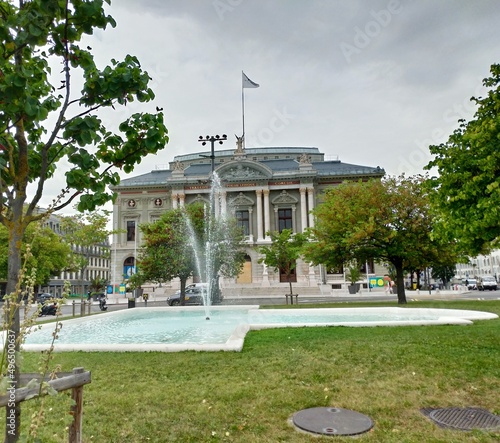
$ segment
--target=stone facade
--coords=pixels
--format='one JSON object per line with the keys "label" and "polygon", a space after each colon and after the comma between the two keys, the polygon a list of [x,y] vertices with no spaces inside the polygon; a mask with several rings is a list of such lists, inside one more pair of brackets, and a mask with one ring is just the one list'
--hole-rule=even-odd
{"label": "stone facade", "polygon": [[[246,232],[247,258],[242,274],[232,281],[222,281],[222,288],[243,286],[256,287],[281,285],[283,277],[258,262],[259,258],[258,247],[270,242],[267,232],[291,227],[294,232],[302,232],[315,223],[311,211],[321,200],[323,190],[347,180],[365,180],[384,177],[385,171],[381,168],[342,163],[339,159],[325,161],[325,156],[317,148],[303,147],[265,148],[245,148],[237,143],[237,150],[223,150],[176,156],[168,167],[160,167],[146,174],[123,180],[113,190],[118,194],[113,213],[113,229],[123,231],[114,235],[112,250],[112,281],[116,284],[122,283],[125,276],[133,271],[136,256],[142,240],[138,225],[155,221],[165,211],[188,205],[196,201],[209,202],[211,172],[213,167],[221,182],[217,212],[223,214],[232,213]],[[298,286],[315,286],[328,281],[326,271],[320,267],[313,267],[303,261],[297,264],[296,277]]]}
{"label": "stone facade", "polygon": [[[110,282],[110,275],[111,261],[109,255],[110,246],[108,240],[103,244],[96,244],[92,246],[86,247],[84,251],[72,245],[72,250],[77,254],[84,254],[88,262],[82,279],[79,271],[70,272],[64,270],[59,276],[53,276],[48,285],[41,287],[39,292],[47,292],[57,296],[61,296],[64,288],[64,284],[67,280],[71,285],[70,290],[71,294],[75,294],[86,295],[90,288],[91,280],[99,279],[103,279]],[[61,228],[61,221],[59,216],[51,214],[45,222],[45,226],[49,227],[52,231],[64,238],[64,233]]]}

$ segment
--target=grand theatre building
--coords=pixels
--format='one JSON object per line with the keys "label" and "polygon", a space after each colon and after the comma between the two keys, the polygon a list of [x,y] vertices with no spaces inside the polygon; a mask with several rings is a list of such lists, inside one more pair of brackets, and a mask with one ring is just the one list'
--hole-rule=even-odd
{"label": "grand theatre building", "polygon": [[[230,281],[221,278],[222,290],[239,292],[264,287],[270,289],[288,286],[285,277],[260,263],[258,247],[270,243],[267,232],[291,228],[295,232],[301,232],[315,224],[311,211],[321,201],[323,190],[347,180],[364,180],[384,177],[385,171],[379,167],[362,166],[344,163],[339,160],[325,160],[325,156],[318,148],[304,147],[245,148],[238,142],[235,149],[204,152],[176,156],[168,167],[160,167],[146,174],[122,180],[113,190],[118,194],[113,213],[113,228],[121,233],[114,235],[112,250],[112,279],[114,284],[123,283],[133,270],[142,240],[138,225],[156,221],[163,212],[200,201],[209,203],[212,167],[220,178],[221,186],[218,201],[217,213],[234,215],[246,234],[246,261],[240,276]],[[345,281],[341,272],[333,273],[321,266],[312,266],[308,263],[299,261],[296,268],[296,287],[317,287],[322,284],[333,288],[340,287]],[[172,282],[172,288],[178,288],[178,282]]]}

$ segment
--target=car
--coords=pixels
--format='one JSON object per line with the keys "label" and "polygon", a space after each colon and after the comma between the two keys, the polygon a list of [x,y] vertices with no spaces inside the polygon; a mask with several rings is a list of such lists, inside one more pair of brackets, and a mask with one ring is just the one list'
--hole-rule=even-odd
{"label": "car", "polygon": [[477,288],[479,291],[488,290],[497,290],[497,283],[496,279],[492,276],[484,276],[479,278],[477,284]]}
{"label": "car", "polygon": [[[208,285],[205,283],[197,283],[186,286],[185,297],[185,305],[204,305],[204,294],[208,289]],[[171,296],[167,297],[167,304],[171,306],[180,305],[180,289]],[[216,304],[221,302],[223,298],[219,290],[219,296],[217,300],[212,303]]]}
{"label": "car", "polygon": [[464,279],[462,282],[464,286],[466,286],[468,290],[476,290],[477,288],[477,280],[474,278],[467,278],[469,279]]}
{"label": "car", "polygon": [[[203,305],[203,298],[202,289],[199,287],[194,287],[190,285],[192,287],[187,287],[185,294],[185,305]],[[179,289],[174,295],[167,297],[167,305],[172,306],[180,305],[181,294]]]}

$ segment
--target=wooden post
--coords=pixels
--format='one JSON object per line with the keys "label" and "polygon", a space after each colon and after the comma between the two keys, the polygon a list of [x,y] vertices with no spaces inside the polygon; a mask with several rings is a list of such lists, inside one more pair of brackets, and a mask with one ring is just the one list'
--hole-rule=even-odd
{"label": "wooden post", "polygon": [[[83,368],[74,368],[72,373],[58,373],[58,378],[50,380],[46,377],[45,380],[56,392],[72,389],[72,398],[75,404],[71,406],[70,414],[73,416],[73,422],[69,429],[69,443],[82,443],[82,424],[83,402],[83,386],[91,382],[91,373]],[[12,394],[15,398],[16,409],[20,411],[19,404],[24,401],[38,396],[40,392],[40,384],[44,382],[39,373],[27,373],[19,375],[20,386],[25,386],[15,389],[15,394],[9,393],[0,395],[0,407],[10,407],[12,400]],[[7,426],[5,442],[13,442],[17,441],[19,436],[7,434]],[[27,388],[27,383],[35,378],[36,383]],[[8,414],[8,408],[6,408],[6,413]],[[42,395],[47,394],[42,391]]]}
{"label": "wooden post", "polygon": [[[81,385],[76,387],[72,388],[72,399],[74,403],[71,407],[70,413],[73,417],[73,420],[69,428],[69,443],[82,443],[82,424],[83,402],[83,385]],[[80,367],[73,369],[73,374],[78,374],[84,372],[84,368]]]}

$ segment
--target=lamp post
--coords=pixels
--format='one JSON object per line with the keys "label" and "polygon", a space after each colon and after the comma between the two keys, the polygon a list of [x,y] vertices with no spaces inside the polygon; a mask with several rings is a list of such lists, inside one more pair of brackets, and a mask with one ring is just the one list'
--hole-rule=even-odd
{"label": "lamp post", "polygon": [[204,147],[209,141],[211,148],[211,176],[212,184],[210,194],[211,217],[209,221],[208,236],[207,261],[208,268],[207,271],[207,277],[209,280],[209,297],[211,301],[219,300],[219,286],[218,269],[216,269],[215,261],[215,257],[212,256],[214,251],[211,249],[215,247],[215,244],[210,244],[212,243],[210,238],[213,233],[213,226],[210,224],[215,223],[215,199],[214,182],[215,158],[214,147],[216,142],[222,145],[227,138],[226,133],[221,136],[217,135],[213,136],[199,136],[198,140]]}
{"label": "lamp post", "polygon": [[215,142],[217,142],[222,145],[224,140],[228,140],[227,139],[226,133],[221,136],[217,135],[213,136],[208,135],[204,137],[200,135],[198,141],[202,143],[204,147],[209,141],[211,145],[211,156],[210,154],[211,162],[211,170],[212,174],[213,174],[215,167],[215,159],[214,148]]}

